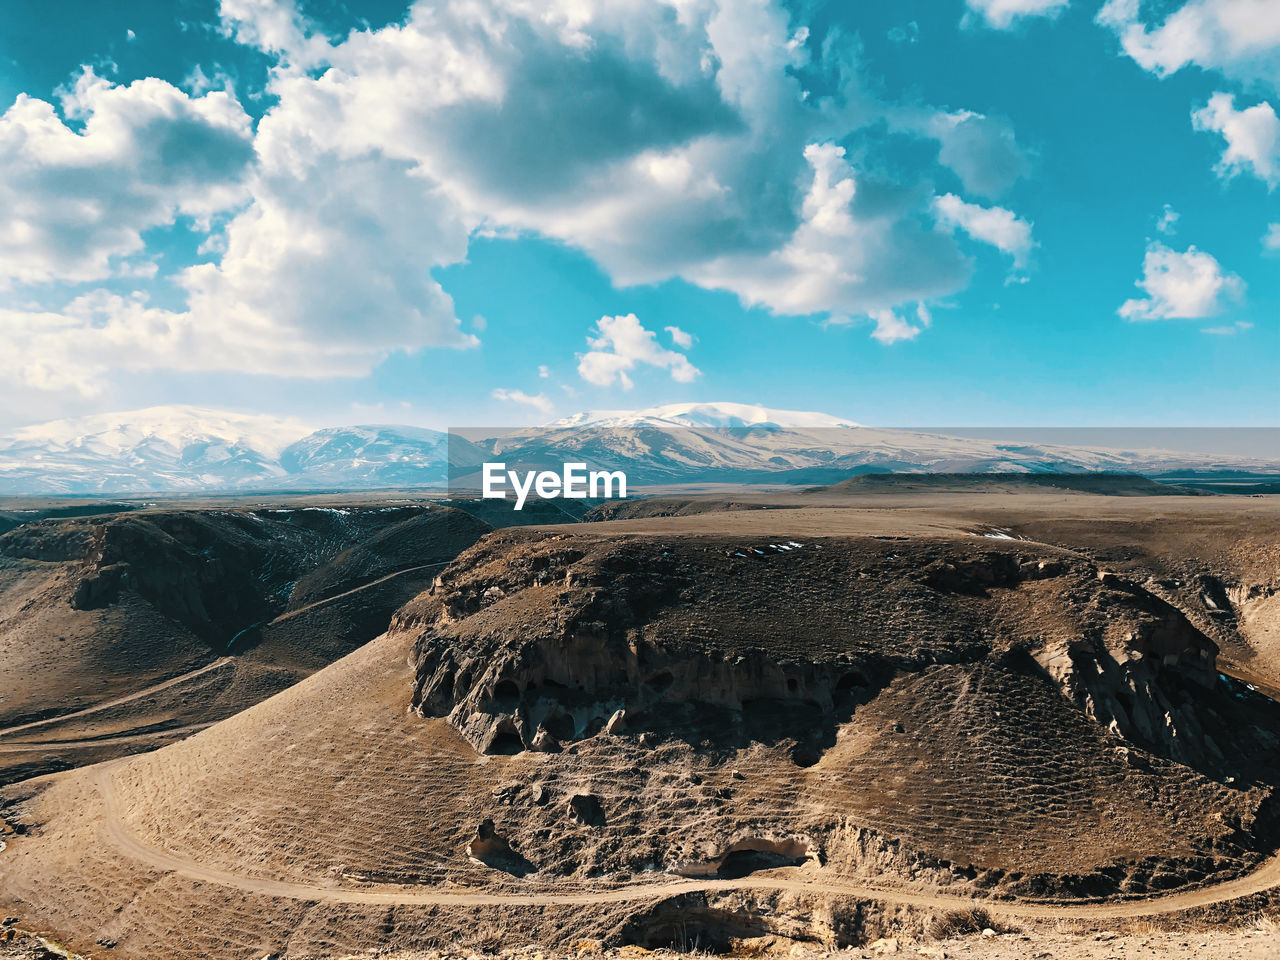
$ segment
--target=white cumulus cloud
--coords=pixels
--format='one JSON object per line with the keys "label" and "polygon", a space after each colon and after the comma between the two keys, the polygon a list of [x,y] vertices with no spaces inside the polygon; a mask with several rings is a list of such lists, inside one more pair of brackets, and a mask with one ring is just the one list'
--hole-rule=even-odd
{"label": "white cumulus cloud", "polygon": [[1128,300],[1118,310],[1119,315],[1128,320],[1197,319],[1213,316],[1221,312],[1225,300],[1240,298],[1246,286],[1238,276],[1225,272],[1213,256],[1192,246],[1182,253],[1157,242],[1149,245],[1144,258],[1143,277],[1134,284],[1146,293],[1146,298]]}
{"label": "white cumulus cloud", "polygon": [[1019,20],[1030,17],[1055,17],[1069,6],[1070,0],[966,0],[968,11],[981,18],[988,26],[998,29],[1009,29]]}
{"label": "white cumulus cloud", "polygon": [[970,267],[951,238],[926,227],[922,214],[930,209],[909,192],[859,177],[840,146],[827,143],[808,145],[803,152],[812,176],[800,206],[799,221],[781,247],[727,253],[687,269],[687,276],[701,286],[731,290],[749,305],[762,305],[781,313],[810,314],[826,311],[838,318],[891,308],[904,302],[941,296],[965,284]]}
{"label": "white cumulus cloud", "polygon": [[1220,176],[1228,178],[1242,172],[1251,173],[1272,187],[1280,182],[1280,119],[1271,105],[1264,101],[1237,111],[1234,97],[1226,93],[1218,92],[1213,95],[1204,107],[1192,113],[1194,129],[1218,133],[1226,140],[1226,147],[1216,169]]}
{"label": "white cumulus cloud", "polygon": [[654,332],[645,328],[634,314],[601,317],[595,335],[588,336],[589,351],[579,356],[578,371],[583,380],[597,386],[608,386],[616,382],[627,391],[635,385],[628,373],[641,364],[667,370],[674,381],[684,383],[692,382],[700,373],[682,352],[661,348]]}
{"label": "white cumulus cloud", "polygon": [[1125,53],[1148,71],[1164,77],[1190,65],[1220,72],[1235,79],[1261,82],[1280,89],[1280,5],[1273,0],[1190,0],[1174,8],[1157,24],[1143,19],[1143,11],[1170,10],[1170,5],[1148,4],[1144,7],[1138,0],[1108,0],[1097,15],[1097,21],[1115,32]]}
{"label": "white cumulus cloud", "polygon": [[[31,383],[53,390],[142,369],[201,369],[316,377],[364,375],[394,351],[475,345],[432,271],[465,260],[472,237],[537,236],[584,251],[620,286],[679,278],[781,314],[861,317],[953,294],[968,284],[973,267],[934,201],[936,167],[891,176],[836,145],[856,132],[879,138],[894,107],[867,91],[855,43],[808,43],[806,27],[776,0],[696,2],[469,0],[465,3],[414,2],[400,22],[330,38],[287,0],[221,0],[221,29],[272,58],[266,112],[254,128],[225,77],[192,72],[188,93],[155,78],[118,86],[86,70],[60,106],[22,96],[0,119],[0,284],[90,283],[157,270],[144,245],[146,231],[186,217],[207,233],[194,263],[159,276],[185,303],[67,289],[61,309],[10,306],[0,316],[0,335],[32,349]],[[940,163],[957,172],[967,191],[993,196],[1027,170],[1009,124],[959,110],[908,134],[940,142]],[[627,384],[636,365],[658,363],[680,381],[696,377],[681,330],[666,351],[637,323],[650,345],[626,346],[623,327],[604,326],[581,362],[584,378]],[[1023,260],[1030,226],[1007,210],[964,207],[968,231]]]}
{"label": "white cumulus cloud", "polygon": [[154,307],[142,293],[126,297],[100,290],[77,296],[60,310],[33,312],[17,309],[0,310],[0,338],[18,348],[25,362],[0,369],[0,378],[44,390],[69,390],[93,395],[111,375],[144,370],[220,370],[319,378],[362,375],[393,350],[406,347],[475,345],[476,337],[461,332],[450,300],[418,258],[461,256],[466,244],[466,229],[450,228],[449,216],[421,217],[431,207],[429,190],[415,207],[404,202],[420,184],[408,177],[401,164],[369,157],[366,162],[335,165],[321,159],[292,177],[257,174],[254,202],[227,224],[222,259],[188,268],[175,278],[188,297],[185,310]]}
{"label": "white cumulus cloud", "polygon": [[123,259],[144,252],[144,231],[173,223],[179,215],[202,219],[241,202],[245,195],[244,179],[253,157],[251,122],[236,98],[221,90],[196,97],[153,77],[119,86],[85,69],[59,99],[64,115],[79,123],[77,128],[67,125],[49,102],[22,95],[0,117],[0,286],[93,281],[132,271]]}
{"label": "white cumulus cloud", "polygon": [[676,326],[667,326],[664,329],[670,336],[675,345],[685,350],[690,349],[693,345],[693,336],[689,333]]}
{"label": "white cumulus cloud", "polygon": [[992,245],[1012,257],[1015,267],[1024,267],[1034,246],[1031,223],[1018,218],[1012,211],[999,207],[984,207],[966,202],[951,193],[937,198],[935,202],[941,224],[963,230],[975,240]]}
{"label": "white cumulus cloud", "polygon": [[323,35],[313,29],[291,0],[220,0],[219,13],[223,33],[244,45],[251,46],[279,56],[286,67],[305,68],[323,62],[330,47]]}
{"label": "white cumulus cloud", "polygon": [[[263,122],[258,145],[265,166],[289,170],[321,145],[337,145],[344,163],[367,153],[401,161],[471,230],[542,235],[584,250],[622,285],[682,278],[779,312],[855,313],[955,292],[966,284],[970,267],[952,240],[933,231],[928,184],[884,182],[855,168],[830,142],[876,122],[886,113],[859,85],[855,48],[830,43],[813,52],[785,9],[768,0],[725,0],[720,4],[600,3],[553,0],[533,7],[519,0],[479,0],[466,4],[414,4],[404,22],[353,34],[322,51],[328,72],[283,71],[272,84],[279,101]],[[1022,169],[1010,133],[974,115],[944,145],[948,159],[970,182],[981,179],[982,152],[989,154],[991,189]],[[236,0],[232,21],[237,36],[253,38],[270,50],[306,47],[295,59],[315,57],[313,34],[266,0]],[[819,96],[802,87],[799,70],[825,71],[836,88]],[[794,189],[812,176],[807,194]]]}
{"label": "white cumulus cloud", "polygon": [[523,391],[498,388],[492,391],[492,397],[498,400],[512,402],[530,407],[544,414],[549,414],[553,408],[553,403],[542,393],[531,395]]}
{"label": "white cumulus cloud", "polygon": [[188,312],[177,312],[153,306],[142,293],[125,296],[98,290],[76,297],[58,311],[38,311],[0,308],[0,339],[22,362],[0,365],[0,381],[41,390],[65,392],[86,396],[98,395],[109,377],[160,369],[176,371],[224,370],[268,374],[290,369],[300,376],[328,376],[349,372],[349,359],[328,355],[309,339],[281,338],[271,326],[258,330],[233,324],[213,325]]}
{"label": "white cumulus cloud", "polygon": [[871,336],[882,344],[890,344],[914,338],[931,325],[931,315],[924,304],[917,304],[915,322],[893,310],[872,311],[869,316],[875,325]]}
{"label": "white cumulus cloud", "polygon": [[265,163],[254,184],[254,202],[226,225],[226,248],[219,261],[190,267],[180,279],[189,294],[189,311],[198,319],[234,330],[266,330],[316,344],[328,367],[340,366],[350,374],[362,373],[381,357],[397,347],[470,346],[478,341],[460,330],[451,299],[429,273],[430,266],[464,258],[469,231],[453,206],[403,162],[374,154],[342,159],[305,138],[292,164]]}
{"label": "white cumulus cloud", "polygon": [[1262,239],[1262,245],[1265,252],[1272,253],[1280,253],[1280,223],[1270,223]]}

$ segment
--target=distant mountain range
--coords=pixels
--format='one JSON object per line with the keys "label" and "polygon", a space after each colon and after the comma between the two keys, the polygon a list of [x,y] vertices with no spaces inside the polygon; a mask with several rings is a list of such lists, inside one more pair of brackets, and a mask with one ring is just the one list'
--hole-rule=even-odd
{"label": "distant mountain range", "polygon": [[1280,462],[1265,458],[1224,457],[1169,451],[1015,443],[868,427],[821,413],[776,410],[736,403],[671,404],[638,411],[588,411],[541,426],[508,432],[470,430],[454,437],[437,430],[401,425],[338,426],[314,430],[299,421],[180,406],[161,407],[34,425],[0,438],[0,494],[68,494],[443,487],[451,479],[478,487],[479,464],[488,459],[542,469],[571,459],[627,472],[631,485],[686,483],[826,483],[857,474],[880,472],[952,473],[959,472],[1124,472],[1145,474],[1280,473]]}

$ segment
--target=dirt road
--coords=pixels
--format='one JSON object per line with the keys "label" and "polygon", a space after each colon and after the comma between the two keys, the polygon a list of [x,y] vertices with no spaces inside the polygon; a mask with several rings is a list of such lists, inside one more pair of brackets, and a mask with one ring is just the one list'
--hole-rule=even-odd
{"label": "dirt road", "polygon": [[0,737],[6,737],[16,733],[84,717],[158,693],[229,665],[233,662],[234,657],[221,657],[204,666],[127,695],[117,698],[74,712],[27,723],[0,730]]}
{"label": "dirt road", "polygon": [[1280,886],[1280,854],[1249,874],[1221,884],[1127,901],[1091,903],[1005,902],[863,882],[843,881],[814,881],[781,876],[759,876],[736,879],[692,879],[639,883],[609,888],[558,893],[548,890],[525,894],[498,892],[489,893],[398,885],[374,884],[353,888],[251,878],[171,854],[141,842],[122,822],[111,775],[115,762],[97,767],[94,780],[104,800],[104,837],[126,855],[151,868],[191,880],[217,884],[249,893],[299,900],[372,905],[500,906],[581,905],[660,899],[693,892],[760,890],[815,894],[877,901],[923,909],[954,910],[980,906],[990,913],[1009,918],[1046,919],[1097,919],[1132,918],[1170,913],[1240,898]]}
{"label": "dirt road", "polygon": [[0,744],[0,754],[34,752],[40,751],[51,752],[81,750],[99,746],[108,746],[127,743],[144,742],[157,739],[186,737],[210,726],[216,721],[198,723],[161,729],[145,732],[95,738],[62,740],[19,740]]}
{"label": "dirt road", "polygon": [[[0,729],[0,739],[18,733],[85,717],[156,694],[232,664],[235,660],[235,656],[223,656],[201,667],[127,695],[116,698],[70,713]],[[265,626],[282,623],[308,612],[333,603],[397,578],[425,570],[446,566],[448,561],[417,566],[397,571],[357,587],[287,612],[268,622]]]}
{"label": "dirt road", "polygon": [[376,579],[360,586],[289,611],[277,617],[265,626],[270,626],[284,622],[310,611],[327,605],[389,581],[409,574],[433,568],[448,566],[451,561],[443,561],[399,570]]}

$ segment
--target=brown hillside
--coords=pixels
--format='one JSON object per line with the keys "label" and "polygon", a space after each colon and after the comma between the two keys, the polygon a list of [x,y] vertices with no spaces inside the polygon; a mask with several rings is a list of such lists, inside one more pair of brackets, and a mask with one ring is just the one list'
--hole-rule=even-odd
{"label": "brown hillside", "polygon": [[[119,763],[9,787],[7,817],[22,831],[0,857],[0,889],[63,934],[119,941],[111,955],[194,957],[296,956],[479,939],[501,929],[503,942],[671,943],[693,931],[718,942],[763,933],[830,944],[863,943],[889,929],[922,931],[928,918],[982,899],[992,914],[1027,923],[1041,917],[1125,918],[1259,895],[1277,881],[1275,792],[1280,707],[1219,674],[1218,645],[1180,605],[1150,589],[1138,566],[1119,573],[1078,548],[954,533],[919,515],[898,519],[899,534],[780,538],[775,526],[817,524],[812,510],[748,511],[757,532],[681,531],[685,522],[742,524],[743,513],[643,520],[669,528],[617,535],[636,521],[548,531],[509,530],[486,536],[397,615],[391,632],[279,695],[168,748]],[[827,509],[829,529],[862,516]],[[976,517],[953,515],[948,522],[963,531]]]}

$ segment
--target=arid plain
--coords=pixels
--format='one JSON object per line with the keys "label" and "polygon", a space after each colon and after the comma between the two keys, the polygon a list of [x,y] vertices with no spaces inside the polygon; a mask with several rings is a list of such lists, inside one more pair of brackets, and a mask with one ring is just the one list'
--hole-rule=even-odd
{"label": "arid plain", "polygon": [[378,496],[159,503],[99,515],[37,517],[51,504],[12,504],[0,542],[0,757],[5,847],[0,853],[0,906],[13,924],[85,957],[262,958],[439,952],[712,950],[748,954],[834,950],[987,956],[1240,955],[1273,941],[1280,900],[1280,498],[1189,494],[1135,478],[1057,485],[943,479],[857,482],[800,493],[719,492],[609,504],[574,522],[548,511],[516,519],[466,502]]}

